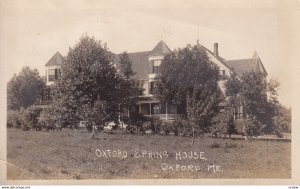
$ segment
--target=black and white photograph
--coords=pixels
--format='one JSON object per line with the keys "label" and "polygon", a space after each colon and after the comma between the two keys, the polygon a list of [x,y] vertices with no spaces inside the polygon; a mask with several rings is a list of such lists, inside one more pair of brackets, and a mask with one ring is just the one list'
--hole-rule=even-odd
{"label": "black and white photograph", "polygon": [[298,87],[292,84],[292,53],[297,51],[292,44],[296,30],[291,29],[295,23],[293,11],[299,10],[300,1],[186,1],[156,0],[110,1],[28,0],[4,1],[0,2],[0,56],[3,108],[1,132],[5,143],[5,154],[1,160],[1,167],[5,167],[5,176],[7,181],[63,180],[67,181],[90,180],[130,180],[149,179],[153,182],[184,179],[199,180],[222,179],[253,179],[278,179],[287,181],[292,178],[292,160],[296,157],[292,151],[294,126],[292,122],[293,89]]}

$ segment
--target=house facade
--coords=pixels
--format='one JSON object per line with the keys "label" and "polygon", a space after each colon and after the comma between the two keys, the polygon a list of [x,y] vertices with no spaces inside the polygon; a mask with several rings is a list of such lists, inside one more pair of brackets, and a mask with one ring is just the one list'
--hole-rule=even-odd
{"label": "house facade", "polygon": [[[160,66],[165,56],[171,52],[171,51],[164,41],[160,41],[151,51],[128,53],[129,58],[132,62],[132,68],[135,73],[134,78],[139,81],[140,85],[144,90],[137,103],[136,106],[132,107],[130,111],[134,111],[148,117],[156,117],[165,120],[171,120],[180,119],[181,115],[180,109],[173,105],[160,102],[155,96],[155,84],[156,86],[155,78],[160,71]],[[246,72],[252,71],[261,72],[267,77],[267,73],[257,53],[255,52],[252,58],[232,60],[227,60],[220,56],[219,55],[218,43],[215,43],[213,51],[199,44],[206,52],[210,60],[219,67],[219,76],[229,76],[232,74],[236,74],[239,78]],[[61,65],[64,58],[58,51],[46,64],[46,84],[49,86],[53,85],[55,80],[61,75]],[[226,100],[226,91],[225,84],[226,82],[225,77],[219,77],[221,78],[218,82],[219,88],[224,98],[224,103]],[[243,109],[241,105],[235,112],[235,118],[239,118],[243,116]],[[50,88],[49,91],[43,92],[44,100],[47,96],[50,100]],[[119,55],[115,54],[117,62],[119,59]]]}

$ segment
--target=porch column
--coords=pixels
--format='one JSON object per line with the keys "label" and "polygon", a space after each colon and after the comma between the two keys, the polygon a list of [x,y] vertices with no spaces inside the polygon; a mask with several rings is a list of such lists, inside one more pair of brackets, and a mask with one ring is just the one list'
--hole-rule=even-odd
{"label": "porch column", "polygon": [[151,107],[151,103],[149,104],[150,112],[149,110],[150,114],[150,118],[152,115],[152,111],[151,113],[152,108]]}
{"label": "porch column", "polygon": [[234,122],[236,120],[235,111],[235,106],[233,109],[233,114]]}
{"label": "porch column", "polygon": [[166,101],[166,120],[168,120],[168,103]]}
{"label": "porch column", "polygon": [[241,117],[242,119],[244,114],[243,111],[243,105],[240,105],[240,109]]}
{"label": "porch column", "polygon": [[48,73],[48,69],[46,69],[46,83],[50,82],[49,81]]}
{"label": "porch column", "polygon": [[119,108],[118,120],[120,123],[121,119],[121,114],[120,103],[119,105],[118,109]]}
{"label": "porch column", "polygon": [[139,111],[137,112],[141,113],[141,102],[139,105]]}

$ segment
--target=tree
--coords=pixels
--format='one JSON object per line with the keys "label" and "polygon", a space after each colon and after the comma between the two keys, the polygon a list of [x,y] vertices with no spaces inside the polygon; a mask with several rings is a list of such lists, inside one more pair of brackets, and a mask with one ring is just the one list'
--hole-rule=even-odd
{"label": "tree", "polygon": [[28,67],[23,67],[21,71],[18,75],[14,75],[12,79],[8,82],[7,89],[7,101],[8,109],[15,110],[20,110],[21,107],[26,108],[32,105],[38,100],[41,98],[41,92],[45,85],[37,70],[38,69],[33,69],[33,70]]}
{"label": "tree", "polygon": [[187,120],[188,120],[194,135],[196,130],[202,132],[208,127],[208,123],[212,116],[217,106],[218,88],[217,84],[218,78],[218,67],[211,62],[206,54],[205,50],[199,46],[192,46],[188,45],[187,47],[173,51],[171,54],[166,56],[161,65],[161,72],[157,78],[158,87],[157,85],[158,92],[157,97],[163,102],[177,105],[182,111],[182,113],[186,115]]}
{"label": "tree", "polygon": [[[125,78],[122,74],[118,73],[115,60],[115,55],[109,51],[106,45],[97,40],[84,35],[74,47],[69,49],[68,55],[62,65],[62,74],[60,78],[56,83],[53,90],[54,94],[53,103],[50,107],[54,120],[66,120],[67,122],[84,121],[91,128],[95,128],[92,126],[100,126],[105,124],[105,122],[112,121],[118,122],[120,104],[125,104],[125,101],[131,97],[133,84],[131,80]],[[125,72],[130,76],[129,72]]]}
{"label": "tree", "polygon": [[259,122],[255,116],[247,116],[244,120],[243,118],[244,131],[247,137],[255,137],[261,134],[261,129],[262,131],[263,126],[260,121]]}
{"label": "tree", "polygon": [[226,96],[229,96],[229,103],[232,108],[238,107],[242,105],[243,103],[243,98],[239,95],[241,94],[242,82],[234,73],[230,75],[231,76],[227,79],[226,86]]}
{"label": "tree", "polygon": [[136,103],[138,95],[142,94],[142,90],[139,86],[139,85],[138,81],[133,78],[135,74],[132,69],[132,63],[127,53],[123,51],[123,53],[119,55],[120,60],[118,66],[120,73],[123,78],[122,82],[120,84],[120,89],[122,90],[118,90],[121,92],[120,97],[123,97],[122,102],[122,104],[120,104],[120,108],[129,110],[130,106],[134,105]]}
{"label": "tree", "polygon": [[242,96],[243,96],[245,100],[244,104],[245,104],[244,110],[250,115],[248,116],[254,117],[263,124],[267,124],[269,119],[268,120],[269,116],[267,116],[268,112],[268,100],[267,96],[268,90],[268,84],[265,77],[263,73],[261,73],[252,71],[250,72],[242,75]]}
{"label": "tree", "polygon": [[250,127],[253,129],[257,129],[256,133],[257,132],[271,133],[275,132],[275,128],[273,122],[273,117],[279,114],[279,110],[280,104],[277,98],[277,90],[279,83],[275,80],[270,80],[268,83],[265,76],[263,73],[253,71],[249,71],[251,72],[244,73],[240,79],[235,76],[231,77],[227,82],[226,86],[227,90],[227,95],[231,96],[231,105],[236,106],[243,105],[245,113],[249,116],[249,119],[252,119],[253,124],[258,124],[254,127]]}
{"label": "tree", "polygon": [[287,120],[285,120],[283,116],[274,116],[272,119],[274,127],[274,135],[275,133],[278,137],[282,137],[284,135],[281,133],[286,132],[288,131],[288,128],[289,124]]}
{"label": "tree", "polygon": [[131,79],[131,77],[135,74],[132,69],[132,63],[127,53],[125,52],[123,52],[123,53],[119,55],[120,60],[119,65],[120,72],[123,74],[126,79]]}
{"label": "tree", "polygon": [[280,108],[279,114],[282,118],[282,120],[286,121],[286,122],[288,125],[288,127],[286,131],[289,132],[291,132],[291,108],[287,108],[281,105]]}
{"label": "tree", "polygon": [[226,108],[220,110],[213,118],[212,123],[213,123],[210,129],[211,133],[216,136],[219,134],[223,134],[226,139],[226,135],[229,134],[229,138],[231,138],[231,134],[235,131],[234,127],[234,123],[233,116],[232,108],[228,107],[224,107]]}

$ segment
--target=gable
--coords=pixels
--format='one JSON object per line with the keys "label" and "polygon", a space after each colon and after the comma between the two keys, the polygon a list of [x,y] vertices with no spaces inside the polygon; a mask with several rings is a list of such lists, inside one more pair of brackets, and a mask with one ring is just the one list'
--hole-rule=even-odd
{"label": "gable", "polygon": [[58,52],[56,52],[46,64],[45,66],[47,67],[54,66],[60,66],[62,63],[64,59],[60,53]]}
{"label": "gable", "polygon": [[225,74],[229,77],[232,71],[228,65],[224,62],[225,60],[225,59],[219,56],[217,58],[214,54],[214,53],[205,47],[201,45],[202,48],[206,51],[208,58],[220,68],[220,70],[225,70]]}
{"label": "gable", "polygon": [[165,41],[160,41],[154,48],[150,53],[149,56],[163,56],[171,53],[171,51],[168,46],[163,42]]}
{"label": "gable", "polygon": [[267,74],[263,65],[260,59],[252,58],[248,59],[244,59],[232,60],[227,60],[226,63],[233,71],[234,72],[240,77],[245,73],[248,72],[252,71],[259,72],[266,74]]}

